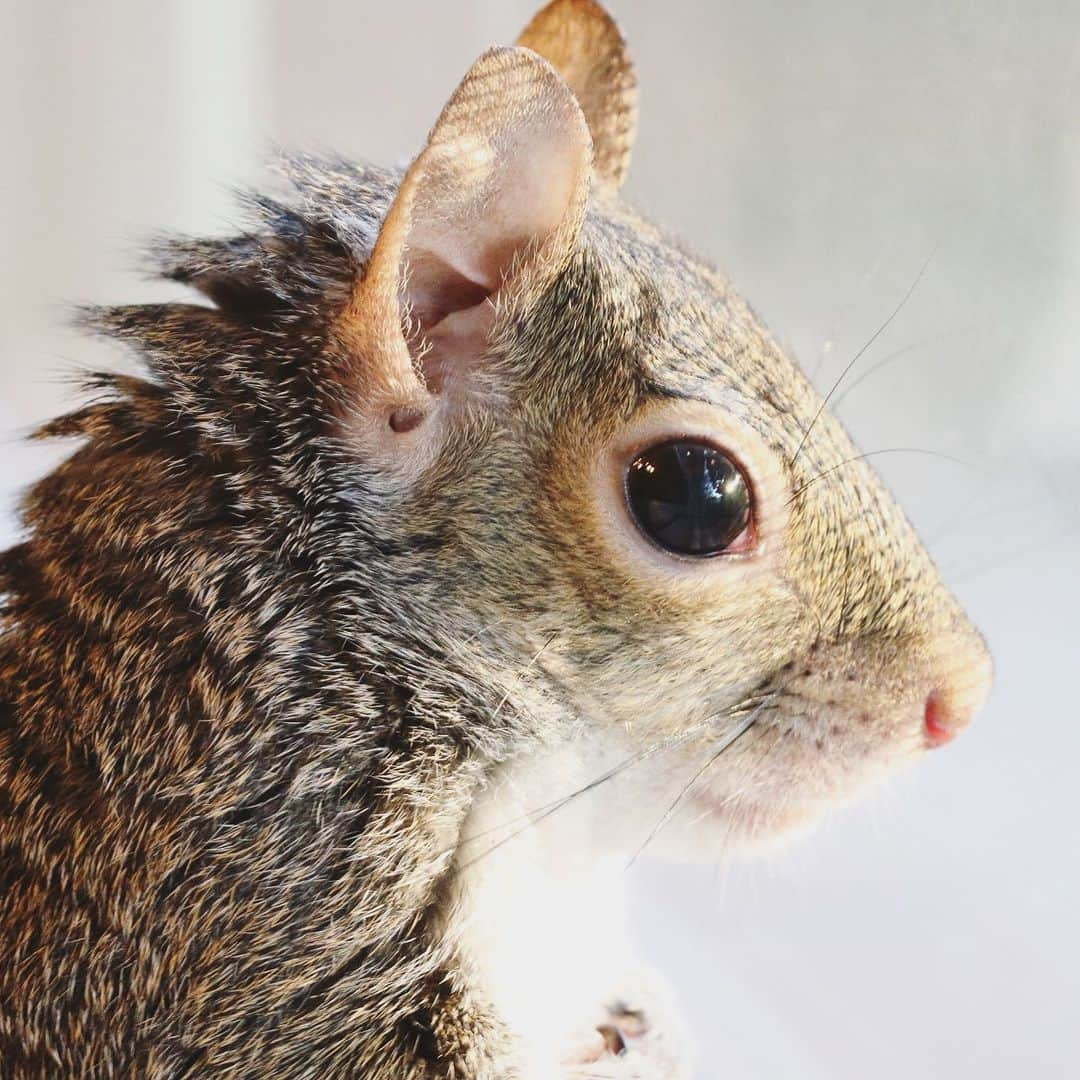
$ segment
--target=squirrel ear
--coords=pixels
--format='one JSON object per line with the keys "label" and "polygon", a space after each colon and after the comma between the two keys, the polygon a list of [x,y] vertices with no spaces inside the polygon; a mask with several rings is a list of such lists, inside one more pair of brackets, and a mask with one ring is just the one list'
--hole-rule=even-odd
{"label": "squirrel ear", "polygon": [[469,389],[469,376],[486,351],[497,300],[511,290],[516,295],[539,287],[564,265],[574,248],[586,208],[591,174],[591,142],[585,118],[570,88],[546,60],[523,48],[498,48],[485,53],[468,72],[439,117],[421,153],[407,171],[380,232],[369,263],[336,327],[351,371],[348,412],[385,447],[403,442],[395,437],[423,427],[430,430]]}
{"label": "squirrel ear", "polygon": [[618,190],[625,177],[636,132],[637,114],[637,81],[625,40],[610,14],[596,0],[552,0],[532,20],[519,37],[517,44],[530,49],[544,57],[561,73],[575,93],[589,125],[594,147],[594,171],[599,180],[611,189]]}

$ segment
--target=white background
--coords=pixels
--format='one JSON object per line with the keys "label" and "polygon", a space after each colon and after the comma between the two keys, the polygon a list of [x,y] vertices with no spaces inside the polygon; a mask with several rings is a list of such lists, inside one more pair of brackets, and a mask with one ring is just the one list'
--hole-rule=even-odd
{"label": "white background", "polygon": [[[783,855],[724,867],[639,866],[631,873],[646,951],[676,980],[704,1049],[701,1078],[1054,1078],[1080,1075],[1079,732],[1076,681],[1080,657],[1080,359],[1080,6],[1047,0],[812,0],[798,5],[772,0],[626,0],[615,7],[634,48],[642,84],[641,132],[627,194],[725,269],[826,389],[897,303],[932,250],[933,260],[916,294],[847,381],[903,348],[838,406],[863,448],[912,447],[942,451],[969,464],[915,454],[884,455],[879,464],[992,645],[999,669],[996,694],[981,720],[963,739]],[[228,185],[261,180],[259,165],[271,141],[394,162],[410,156],[460,75],[485,45],[510,40],[532,11],[529,2],[321,0],[190,2],[6,0],[0,32],[2,275],[0,279],[0,540],[18,535],[11,509],[19,490],[63,450],[24,447],[19,436],[72,398],[63,381],[74,368],[118,360],[59,329],[65,301],[145,298],[162,292],[134,274],[139,240],[161,227],[216,232],[235,220]]]}

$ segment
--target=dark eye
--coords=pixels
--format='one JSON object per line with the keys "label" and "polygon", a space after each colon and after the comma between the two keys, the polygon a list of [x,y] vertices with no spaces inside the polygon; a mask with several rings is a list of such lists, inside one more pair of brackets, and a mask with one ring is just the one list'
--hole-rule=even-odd
{"label": "dark eye", "polygon": [[626,474],[626,497],[632,514],[641,530],[656,543],[669,551],[691,556],[713,556],[730,549],[748,529],[751,521],[752,498],[748,482],[739,467],[721,451],[706,443],[686,440],[665,442],[646,449],[633,459]]}

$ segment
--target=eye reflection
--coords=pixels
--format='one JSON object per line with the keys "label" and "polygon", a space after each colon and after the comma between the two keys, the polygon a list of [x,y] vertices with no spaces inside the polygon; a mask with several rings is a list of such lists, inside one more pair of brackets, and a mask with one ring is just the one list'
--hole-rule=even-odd
{"label": "eye reflection", "polygon": [[751,495],[748,483],[740,468],[724,453],[708,443],[689,440],[678,440],[658,444],[636,455],[627,470],[625,484],[627,503],[639,528],[660,547],[678,554],[705,557],[722,554],[740,538],[751,523]]}

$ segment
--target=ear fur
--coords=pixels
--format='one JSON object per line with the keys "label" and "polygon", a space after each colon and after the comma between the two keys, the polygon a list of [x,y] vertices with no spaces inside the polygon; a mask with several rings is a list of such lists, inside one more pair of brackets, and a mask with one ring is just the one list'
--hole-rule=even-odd
{"label": "ear fur", "polygon": [[470,376],[486,349],[496,302],[509,292],[537,287],[564,265],[574,247],[585,212],[590,182],[591,143],[586,121],[571,90],[547,61],[524,48],[501,48],[488,51],[474,64],[440,115],[423,149],[406,174],[384,223],[365,272],[341,318],[337,332],[355,376],[351,380],[353,424],[385,451],[412,446],[425,428],[427,439],[470,389]]}
{"label": "ear fur", "polygon": [[553,0],[532,19],[519,38],[517,44],[532,50],[545,58],[561,73],[576,95],[589,126],[594,146],[594,171],[599,181],[611,190],[619,190],[628,168],[637,124],[637,81],[626,43],[613,18],[596,0]]}

